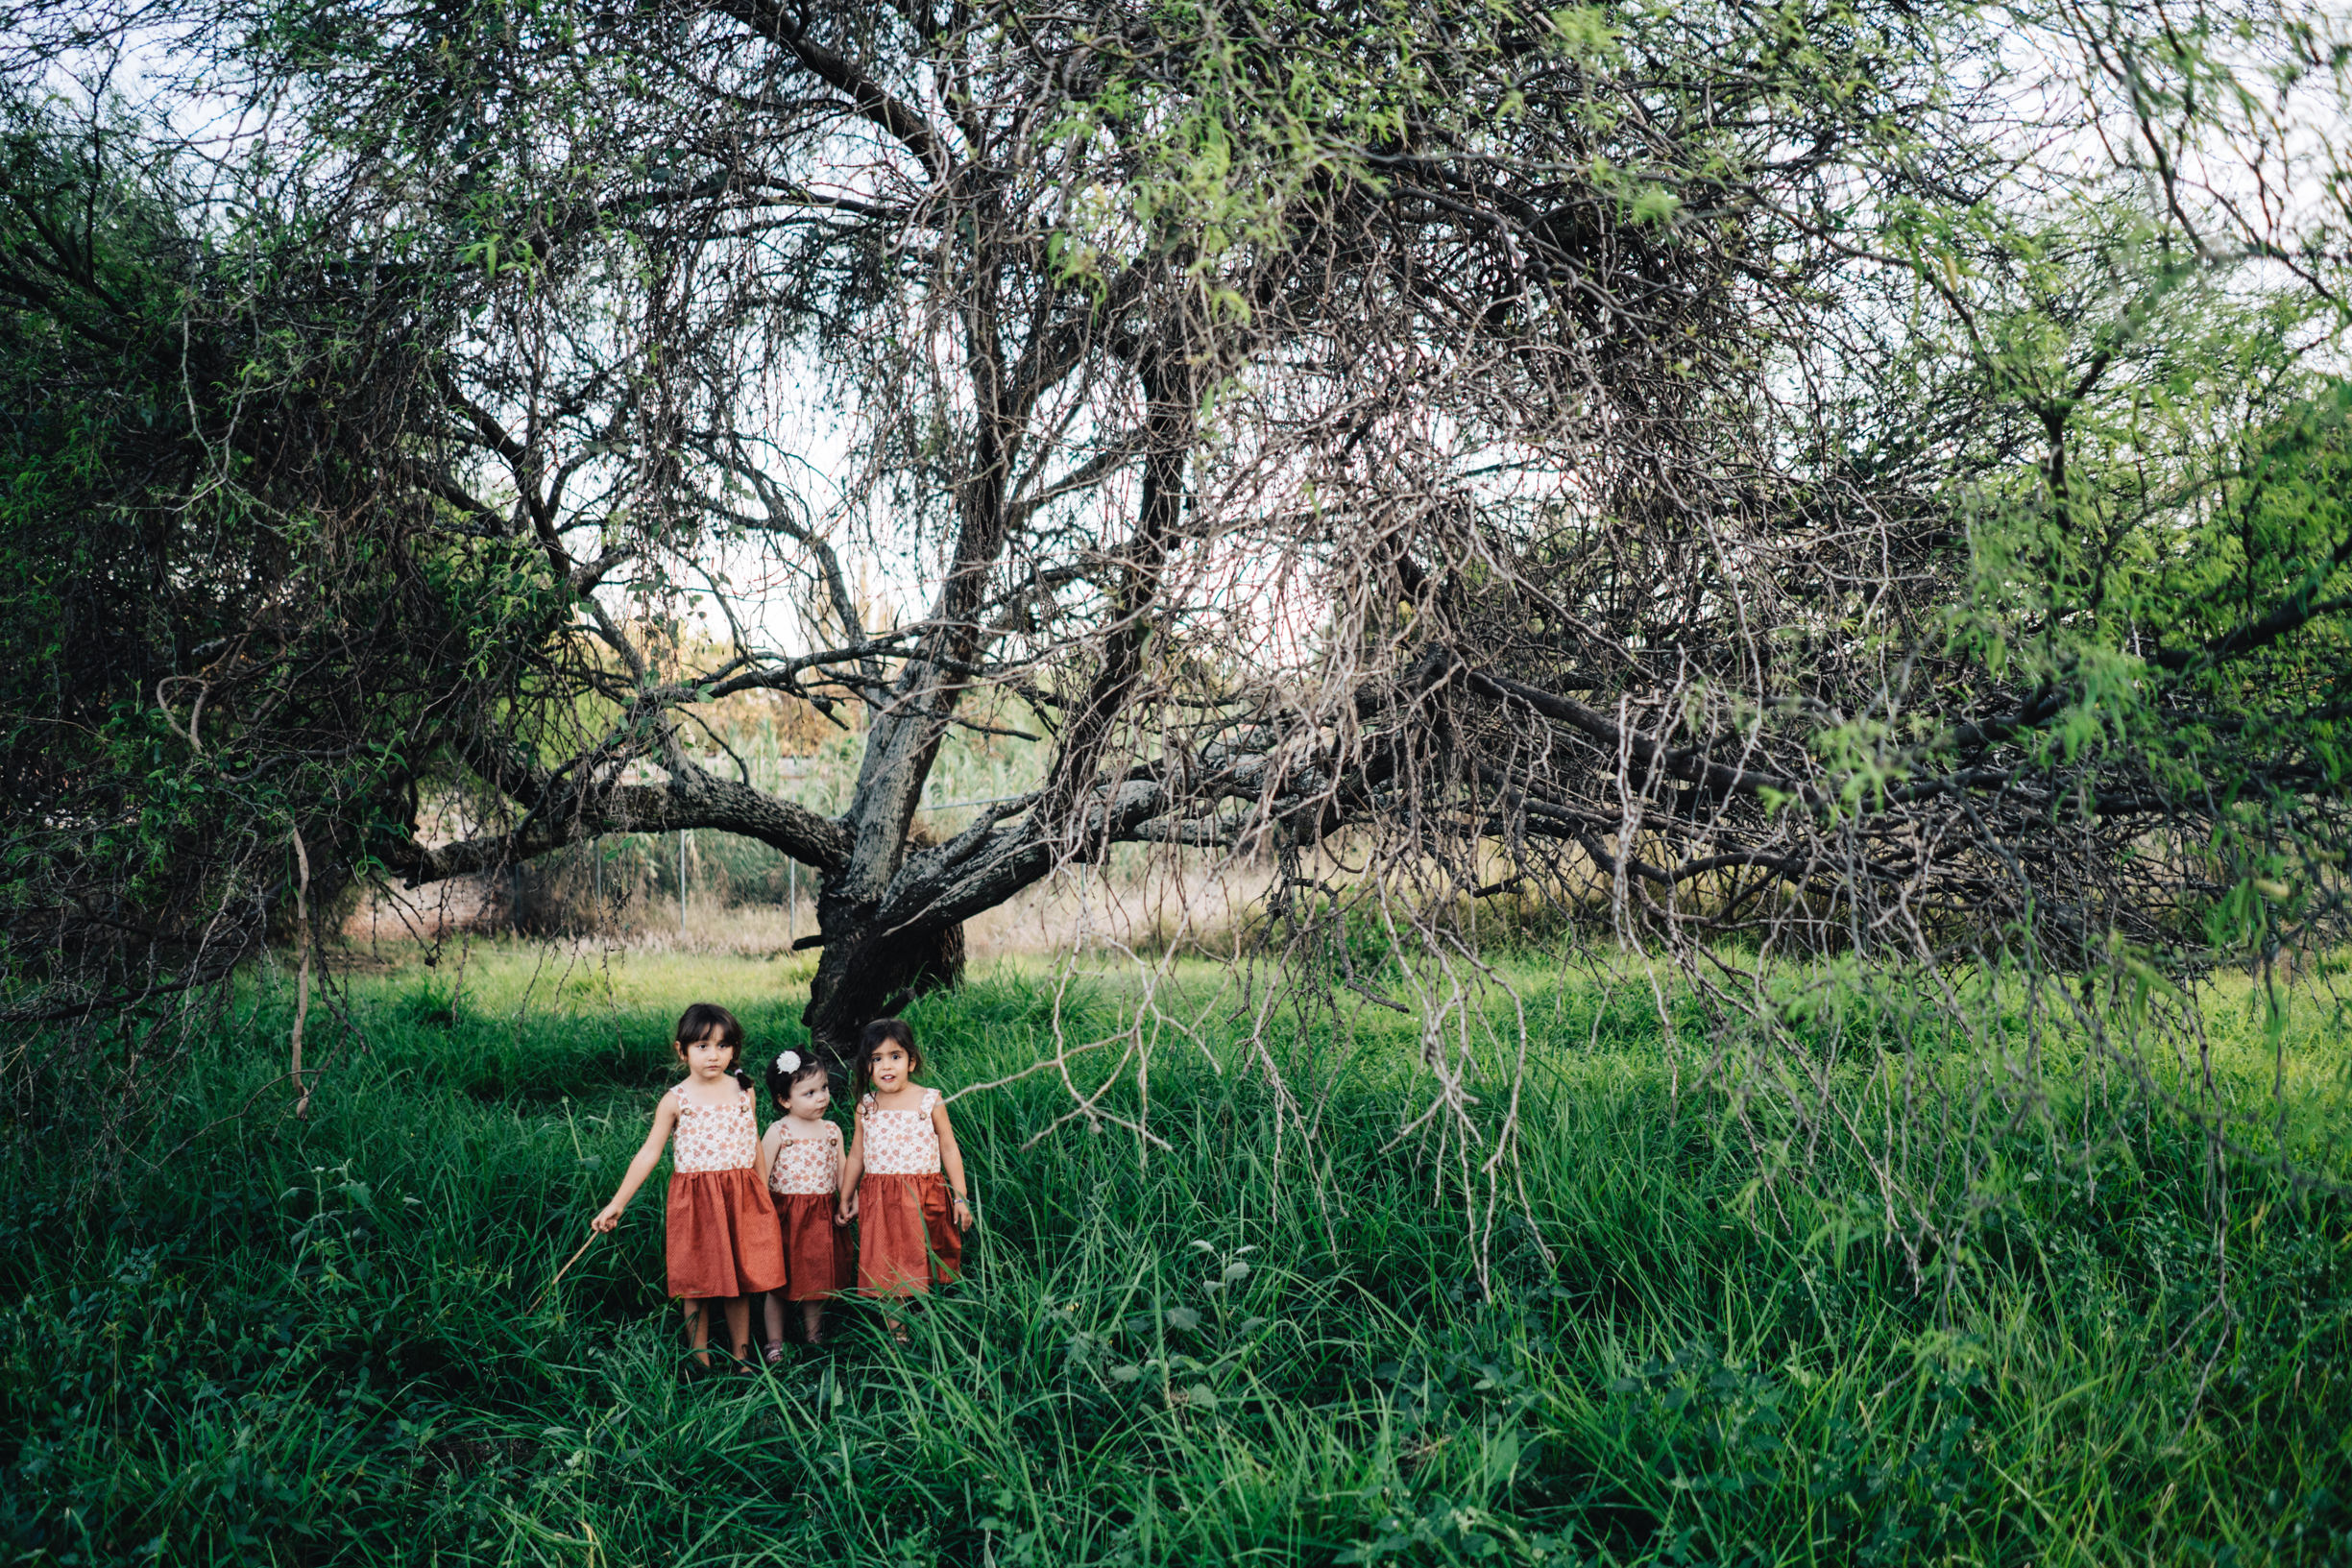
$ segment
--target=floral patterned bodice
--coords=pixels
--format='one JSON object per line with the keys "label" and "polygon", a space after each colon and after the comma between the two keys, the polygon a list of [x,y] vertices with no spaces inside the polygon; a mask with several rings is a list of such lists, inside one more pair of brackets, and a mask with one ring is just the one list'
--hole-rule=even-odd
{"label": "floral patterned bodice", "polygon": [[786,1195],[832,1194],[837,1189],[836,1173],[842,1151],[842,1136],[838,1124],[825,1120],[817,1136],[806,1138],[781,1137],[772,1160],[767,1182],[772,1192]]}
{"label": "floral patterned bodice", "polygon": [[679,1090],[671,1091],[678,1112],[672,1137],[673,1170],[684,1173],[758,1168],[758,1137],[754,1096],[742,1090],[732,1102],[715,1106],[695,1104]]}
{"label": "floral patterned bodice", "polygon": [[872,1093],[863,1097],[858,1105],[864,1137],[863,1170],[870,1173],[891,1175],[919,1175],[941,1171],[940,1145],[931,1116],[942,1100],[936,1090],[925,1088],[916,1109],[885,1110],[879,1107]]}

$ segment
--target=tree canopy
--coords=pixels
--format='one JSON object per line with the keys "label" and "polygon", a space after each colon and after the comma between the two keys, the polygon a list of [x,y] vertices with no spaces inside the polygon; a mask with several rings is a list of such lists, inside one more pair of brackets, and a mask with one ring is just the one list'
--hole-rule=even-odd
{"label": "tree canopy", "polygon": [[[825,1043],[957,968],[960,922],[1121,841],[1210,859],[1273,847],[1276,926],[1299,944],[1352,917],[1441,967],[1474,958],[1454,911],[1494,896],[1552,903],[1636,952],[1669,956],[1709,1001],[1710,1052],[1797,1127],[1824,1113],[1839,1035],[1781,958],[1844,977],[1914,1029],[1969,1025],[1968,976],[2014,977],[2118,1061],[2194,1025],[2170,998],[2214,961],[2276,962],[2340,938],[2352,521],[2345,498],[2343,45],[2322,12],[2134,5],[1938,11],[1887,3],[1588,7],[1221,4],[788,6],[755,0],[603,7],[195,0],[18,24],[1,276],[17,473],[11,495],[9,1001],[18,1018],[80,1016],[223,974],[291,897],[356,878],[448,879],[613,832],[711,828],[760,838],[815,872],[823,952],[807,1021]],[[849,809],[829,817],[696,760],[694,706],[753,689],[864,712],[863,763]],[[911,831],[943,736],[1012,713],[1040,727],[1032,786],[941,844]],[[55,84],[160,27],[187,63],[145,109]],[[418,791],[455,774],[493,805],[473,835],[428,843]],[[724,578],[755,557],[799,584],[795,644]],[[865,567],[922,585],[919,614],[873,626],[853,586]],[[1423,1052],[1463,1138],[1499,1148],[1441,1046]],[[690,594],[726,610],[729,634],[705,650],[677,634]],[[170,130],[164,111],[248,114],[210,139]],[[1350,863],[1338,882],[1302,869],[1320,848]]]}

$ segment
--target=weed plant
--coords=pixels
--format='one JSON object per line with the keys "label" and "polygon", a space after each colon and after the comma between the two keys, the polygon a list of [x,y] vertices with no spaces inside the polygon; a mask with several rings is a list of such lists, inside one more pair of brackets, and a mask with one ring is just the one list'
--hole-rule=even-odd
{"label": "weed plant", "polygon": [[[1162,1150],[1074,1123],[1031,1143],[1071,1102],[1053,1073],[956,1104],[981,1206],[970,1278],[918,1315],[904,1348],[853,1307],[831,1351],[800,1350],[780,1374],[685,1381],[676,1309],[664,1301],[658,1188],[548,1295],[673,1073],[666,1030],[686,1000],[724,1000],[769,1048],[796,1040],[796,965],[674,956],[573,966],[518,947],[476,957],[469,985],[415,968],[352,986],[357,1027],[303,1122],[283,1105],[284,995],[255,983],[177,1089],[139,1162],[93,1181],[66,1126],[13,1124],[0,1218],[0,1540],[17,1563],[254,1563],[1465,1564],[2328,1563],[2352,1559],[2352,1224],[2342,1204],[2240,1166],[2217,1181],[2194,1126],[2150,1114],[2083,1170],[2023,1159],[1966,1259],[1923,1282],[1883,1240],[1860,1170],[1850,1201],[1758,1202],[1755,1164],[1698,1100],[1672,1098],[1654,1018],[1572,984],[1543,998],[1525,1159],[1534,1213],[1500,1223],[1484,1290],[1447,1173],[1395,1129],[1418,1101],[1410,1052],[1309,1027],[1291,1043],[1293,1080],[1323,1105],[1317,1140],[1276,1139],[1273,1109],[1230,1039],[1159,1056],[1149,1086]],[[934,1082],[953,1090],[1035,1062],[1052,1028],[1053,991],[1007,970],[918,1009]],[[2322,1028],[2298,1040],[2297,1070],[2340,1086],[2340,1041]],[[1105,985],[1074,1004],[1107,1021],[1121,995]]]}

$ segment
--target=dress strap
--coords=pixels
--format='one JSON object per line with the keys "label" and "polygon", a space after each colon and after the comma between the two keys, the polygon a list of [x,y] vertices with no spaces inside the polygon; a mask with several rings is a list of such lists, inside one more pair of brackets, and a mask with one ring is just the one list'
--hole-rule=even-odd
{"label": "dress strap", "polygon": [[920,1104],[920,1111],[927,1116],[942,1102],[940,1094],[937,1090],[926,1087]]}

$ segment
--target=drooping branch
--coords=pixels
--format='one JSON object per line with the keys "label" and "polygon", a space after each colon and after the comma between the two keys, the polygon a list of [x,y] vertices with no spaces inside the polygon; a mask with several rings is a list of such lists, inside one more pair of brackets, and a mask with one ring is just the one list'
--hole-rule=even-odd
{"label": "drooping branch", "polygon": [[861,116],[902,143],[937,180],[946,178],[951,160],[945,145],[923,114],[845,56],[832,50],[810,35],[804,17],[795,17],[773,0],[725,0],[717,9],[758,34],[782,45],[812,75],[846,97]]}
{"label": "drooping branch", "polygon": [[407,838],[380,847],[380,856],[410,886],[509,867],[545,854],[607,834],[713,829],[752,838],[826,874],[837,872],[846,864],[852,840],[844,827],[799,805],[674,758],[667,763],[671,777],[666,785],[618,784],[613,777],[631,754],[626,750],[587,754],[558,771],[523,759],[511,742],[484,734],[469,748],[469,756],[487,782],[525,808],[521,821],[504,832],[431,848]]}

